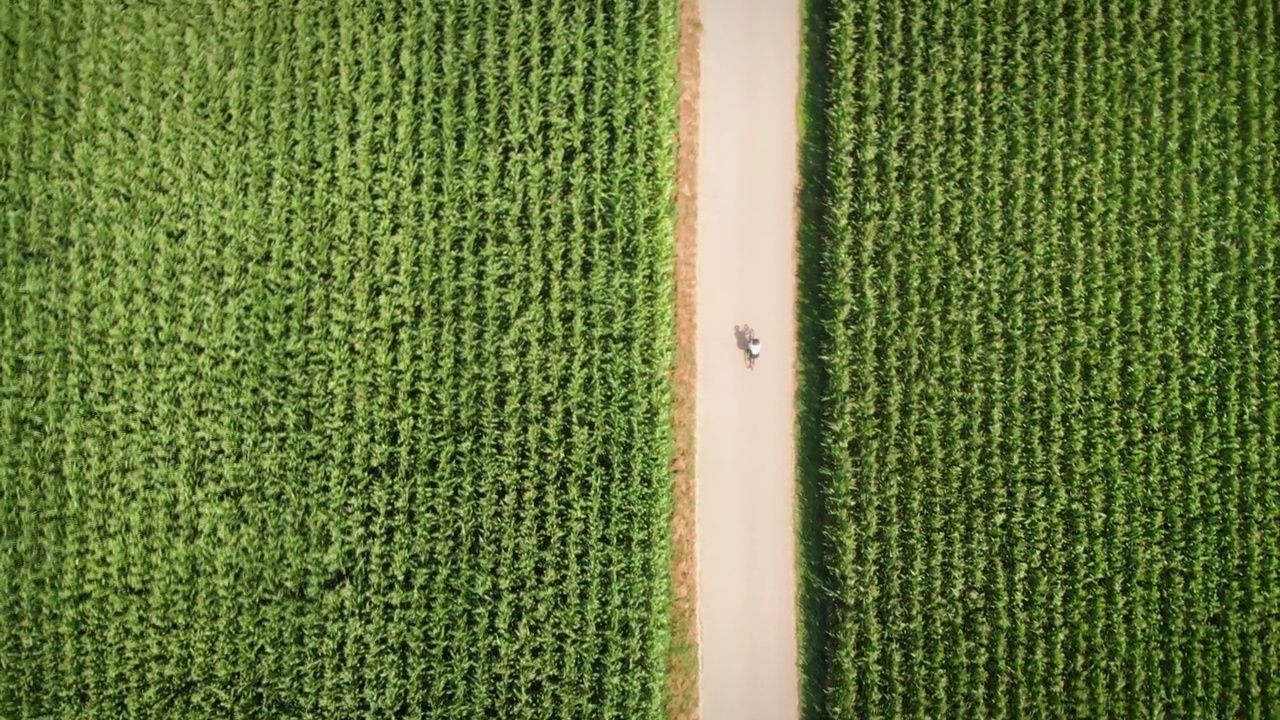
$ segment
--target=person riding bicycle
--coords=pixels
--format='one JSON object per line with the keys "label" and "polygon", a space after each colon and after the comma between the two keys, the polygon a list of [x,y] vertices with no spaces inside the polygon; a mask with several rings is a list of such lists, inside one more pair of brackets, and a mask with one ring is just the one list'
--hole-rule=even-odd
{"label": "person riding bicycle", "polygon": [[752,337],[748,345],[748,351],[753,359],[759,358],[761,351],[761,341],[757,338]]}

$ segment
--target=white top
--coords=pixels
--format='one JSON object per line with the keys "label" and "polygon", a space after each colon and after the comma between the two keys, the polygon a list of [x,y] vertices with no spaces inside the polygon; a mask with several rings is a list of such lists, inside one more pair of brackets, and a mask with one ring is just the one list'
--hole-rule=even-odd
{"label": "white top", "polygon": [[754,339],[749,343],[749,348],[752,355],[758,357],[761,351],[761,341],[758,339]]}

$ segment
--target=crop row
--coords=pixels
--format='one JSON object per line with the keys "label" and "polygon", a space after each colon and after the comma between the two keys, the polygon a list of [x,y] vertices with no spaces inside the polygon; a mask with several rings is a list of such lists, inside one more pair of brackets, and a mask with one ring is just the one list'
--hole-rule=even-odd
{"label": "crop row", "polygon": [[826,153],[814,185],[805,288],[819,313],[805,328],[808,447],[818,461],[801,469],[807,490],[820,496],[803,591],[818,619],[809,623],[806,704],[812,717],[1266,717],[1280,701],[1273,671],[1280,659],[1280,533],[1280,325],[1280,185],[1276,177],[1278,62],[1275,3],[1045,2],[922,3],[893,0],[841,0],[809,22],[821,58],[814,134]]}
{"label": "crop row", "polygon": [[8,3],[0,8],[0,205],[4,210],[0,262],[0,626],[0,716],[71,716],[640,718],[660,715],[667,640],[668,375],[674,341],[671,291],[675,3],[665,0],[404,3],[300,0],[290,3]]}

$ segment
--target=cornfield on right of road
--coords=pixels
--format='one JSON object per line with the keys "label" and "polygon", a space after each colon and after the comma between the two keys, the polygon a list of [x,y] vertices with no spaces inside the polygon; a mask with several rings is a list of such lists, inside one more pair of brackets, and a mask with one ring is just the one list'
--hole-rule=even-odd
{"label": "cornfield on right of road", "polygon": [[808,14],[810,88],[802,256],[801,474],[804,494],[806,715],[827,718],[1090,717],[1263,718],[1280,709],[1280,303],[1279,34],[1275,2],[931,2],[832,0]]}

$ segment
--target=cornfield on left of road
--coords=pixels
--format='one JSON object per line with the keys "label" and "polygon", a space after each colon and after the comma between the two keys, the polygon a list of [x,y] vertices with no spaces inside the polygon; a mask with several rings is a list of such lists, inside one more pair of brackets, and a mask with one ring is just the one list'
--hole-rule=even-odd
{"label": "cornfield on left of road", "polygon": [[676,0],[397,3],[389,0],[209,2],[0,2],[0,635],[0,717],[235,717],[658,718],[667,650],[669,468]]}

